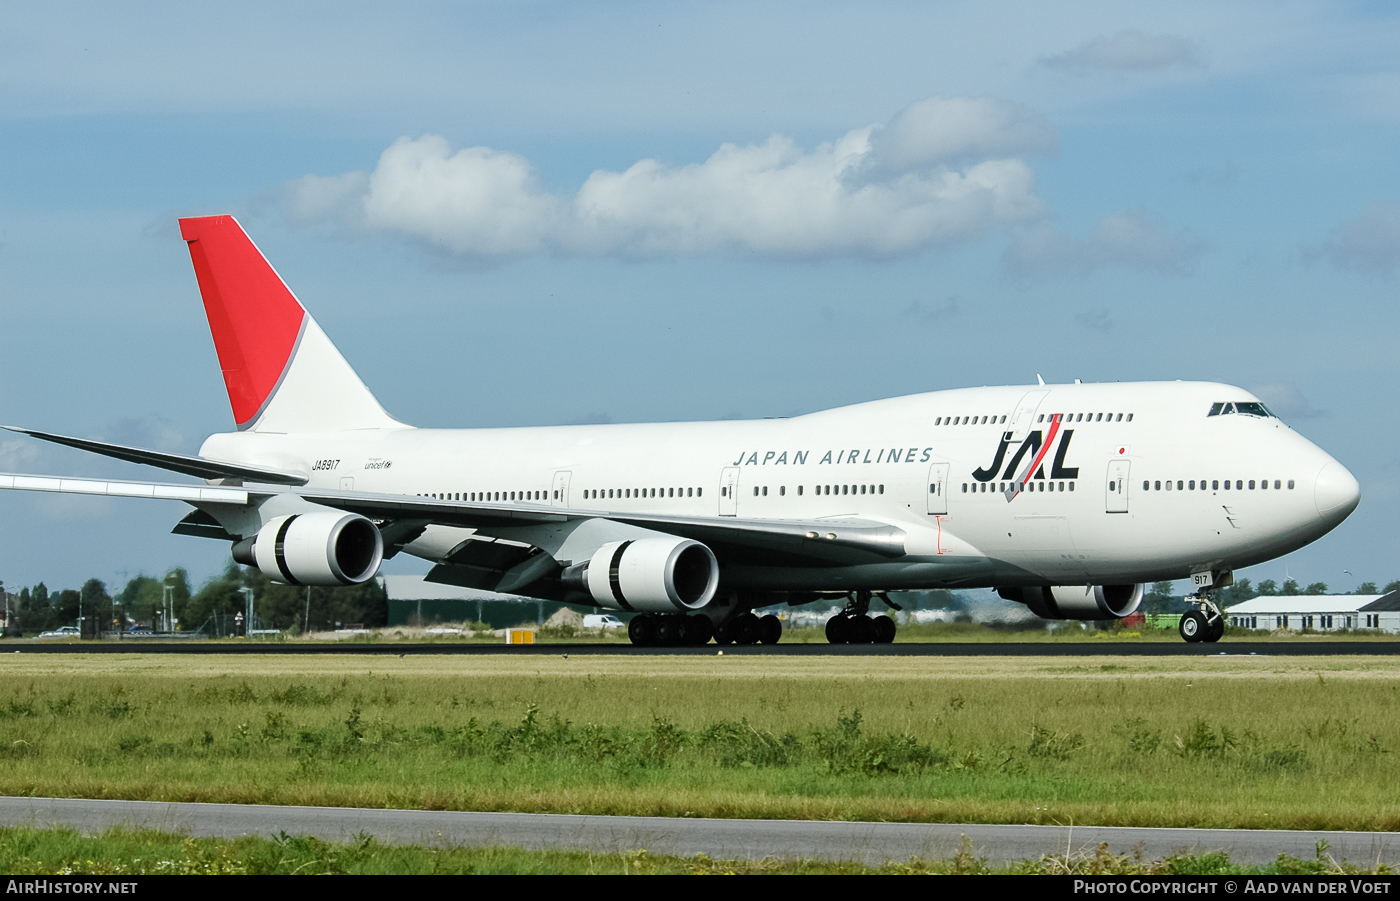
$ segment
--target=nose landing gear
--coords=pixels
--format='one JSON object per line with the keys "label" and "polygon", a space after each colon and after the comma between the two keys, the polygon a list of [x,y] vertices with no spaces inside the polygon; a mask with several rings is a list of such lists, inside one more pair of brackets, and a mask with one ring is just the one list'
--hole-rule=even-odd
{"label": "nose landing gear", "polygon": [[1225,630],[1225,618],[1207,590],[1203,590],[1194,595],[1186,598],[1186,602],[1196,604],[1198,609],[1190,611],[1182,616],[1179,625],[1179,633],[1184,641],[1192,643],[1199,642],[1213,643],[1219,641]]}

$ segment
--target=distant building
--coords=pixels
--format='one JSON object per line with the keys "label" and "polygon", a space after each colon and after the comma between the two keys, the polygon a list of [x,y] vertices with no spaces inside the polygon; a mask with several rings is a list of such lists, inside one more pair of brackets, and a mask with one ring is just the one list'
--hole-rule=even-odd
{"label": "distant building", "polygon": [[436,623],[484,622],[495,628],[504,628],[534,623],[541,624],[560,607],[569,606],[581,612],[597,612],[588,608],[430,582],[420,575],[383,575],[383,580],[388,602],[387,626],[430,626]]}
{"label": "distant building", "polygon": [[1224,612],[1230,625],[1239,628],[1269,630],[1292,630],[1337,631],[1351,629],[1379,630],[1390,633],[1400,633],[1400,591],[1385,595],[1262,596],[1229,607]]}

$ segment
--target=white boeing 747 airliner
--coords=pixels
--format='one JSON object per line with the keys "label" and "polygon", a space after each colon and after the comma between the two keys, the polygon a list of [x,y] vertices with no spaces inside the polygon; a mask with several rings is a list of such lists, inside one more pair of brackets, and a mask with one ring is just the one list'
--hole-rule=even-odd
{"label": "white boeing 747 airliner", "polygon": [[1211,591],[1232,581],[1232,571],[1300,549],[1337,526],[1359,503],[1359,484],[1346,468],[1286,425],[1248,392],[1224,384],[1179,382],[1049,385],[950,390],[871,402],[787,419],[462,430],[413,429],[387,414],[232,217],[181,219],[238,429],[209,437],[195,458],[22,429],[34,437],[204,479],[204,485],[2,475],[0,488],[181,500],[193,507],[174,532],[230,541],[234,558],[283,583],[315,585],[356,584],[375,576],[383,559],[403,551],[432,562],[431,581],[633,612],[628,632],[638,644],[778,641],[780,621],[751,613],[757,607],[846,599],[845,610],[827,623],[831,642],[892,641],[894,621],[867,615],[871,601],[895,590],[993,588],[1047,619],[1113,619],[1136,610],[1146,581],[1193,579],[1196,609],[1181,620],[1187,641],[1216,641],[1225,626]]}

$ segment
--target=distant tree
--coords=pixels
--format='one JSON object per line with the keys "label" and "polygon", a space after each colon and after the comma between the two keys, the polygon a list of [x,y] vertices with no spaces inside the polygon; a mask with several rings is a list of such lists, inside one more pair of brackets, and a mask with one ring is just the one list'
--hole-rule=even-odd
{"label": "distant tree", "polygon": [[1218,596],[1218,602],[1225,606],[1231,606],[1256,597],[1258,593],[1249,578],[1237,578],[1234,583],[1221,591]]}
{"label": "distant tree", "polygon": [[167,571],[162,581],[162,592],[166,585],[172,589],[171,596],[174,616],[179,623],[183,624],[186,629],[198,627],[185,624],[184,614],[191,598],[191,593],[187,571],[182,567],[174,567]]}
{"label": "distant tree", "polygon": [[105,583],[93,577],[85,582],[79,592],[80,615],[83,619],[81,625],[83,636],[94,635],[101,631],[112,628],[112,599],[107,593]]}
{"label": "distant tree", "polygon": [[32,589],[21,590],[17,624],[24,632],[39,632],[59,625],[57,614],[50,602],[50,594],[45,584],[41,582]]}
{"label": "distant tree", "polygon": [[1142,611],[1146,613],[1167,613],[1176,607],[1176,600],[1173,593],[1174,582],[1170,581],[1160,581],[1153,584],[1151,591],[1144,596],[1141,607]]}
{"label": "distant tree", "polygon": [[1282,596],[1298,596],[1301,592],[1298,584],[1295,579],[1289,578],[1285,582],[1280,592]]}
{"label": "distant tree", "polygon": [[1273,579],[1267,579],[1260,582],[1258,586],[1258,595],[1267,597],[1272,596],[1277,596],[1279,592],[1277,584]]}
{"label": "distant tree", "polygon": [[179,622],[190,595],[187,572],[182,568],[177,567],[168,571],[163,579],[158,580],[144,574],[131,579],[114,600],[132,621],[154,626],[157,612],[164,611],[167,587],[171,589],[171,600],[175,617]]}
{"label": "distant tree", "polygon": [[[181,617],[186,629],[199,629],[211,615],[241,613],[247,604],[240,589],[251,588],[254,593],[254,609],[262,628],[288,629],[305,625],[308,601],[308,588],[273,582],[255,568],[245,568],[231,562],[224,572],[207,582],[188,602],[188,618]],[[358,585],[339,587],[310,587],[309,592],[311,629],[337,628],[337,624],[360,623],[371,629],[387,625],[387,595],[377,578]]]}
{"label": "distant tree", "polygon": [[1400,591],[1400,580],[1395,580],[1388,583],[1383,590],[1383,594],[1389,594],[1396,591]]}
{"label": "distant tree", "polygon": [[113,602],[120,610],[124,616],[135,622],[153,626],[156,612],[162,605],[164,592],[160,582],[150,576],[140,575],[129,580],[121,591],[113,596]]}
{"label": "distant tree", "polygon": [[52,593],[48,596],[49,604],[53,612],[53,616],[50,621],[52,625],[79,625],[78,620],[81,608],[81,596],[79,590],[65,589],[60,591]]}
{"label": "distant tree", "polygon": [[1359,595],[1375,595],[1381,593],[1374,582],[1367,581],[1360,584],[1353,593]]}
{"label": "distant tree", "polygon": [[1302,594],[1312,596],[1328,594],[1328,585],[1323,582],[1316,582],[1308,585],[1302,592]]}
{"label": "distant tree", "polygon": [[233,615],[245,609],[245,599],[240,589],[254,586],[247,577],[249,571],[230,561],[223,573],[210,579],[189,600],[182,610],[176,612],[185,630],[197,630],[213,615]]}

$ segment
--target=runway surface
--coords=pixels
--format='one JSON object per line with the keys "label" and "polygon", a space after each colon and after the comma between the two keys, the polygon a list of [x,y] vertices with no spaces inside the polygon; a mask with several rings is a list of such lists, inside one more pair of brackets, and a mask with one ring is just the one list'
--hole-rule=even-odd
{"label": "runway surface", "polygon": [[1111,642],[1107,641],[1038,643],[1026,642],[909,643],[884,645],[779,644],[770,646],[717,646],[650,648],[595,643],[522,645],[427,643],[366,643],[340,642],[320,644],[211,641],[166,641],[140,640],[45,643],[37,641],[18,640],[0,645],[0,653],[164,654],[409,655],[619,655],[630,656],[689,655],[713,656],[721,651],[726,655],[891,657],[918,656],[964,657],[969,656],[1072,656],[1203,657],[1227,655],[1289,656],[1400,655],[1400,641],[1224,642],[1213,644]]}
{"label": "runway surface", "polygon": [[994,864],[1038,859],[1043,855],[1092,855],[1101,841],[1115,854],[1141,853],[1145,859],[1158,859],[1174,853],[1226,850],[1234,862],[1264,864],[1281,854],[1312,859],[1323,840],[1334,860],[1369,866],[1400,863],[1400,833],[1044,826],[1030,825],[932,824],[596,816],[459,812],[0,797],[0,825],[68,826],[89,833],[116,826],[152,828],[202,837],[309,835],[328,841],[349,841],[364,831],[386,844],[416,843],[431,846],[507,846],[531,849],[570,849],[609,853],[638,850],[687,857],[701,853],[723,859],[809,858],[878,864],[917,857],[949,859],[959,851],[963,835],[971,839],[973,854]]}

